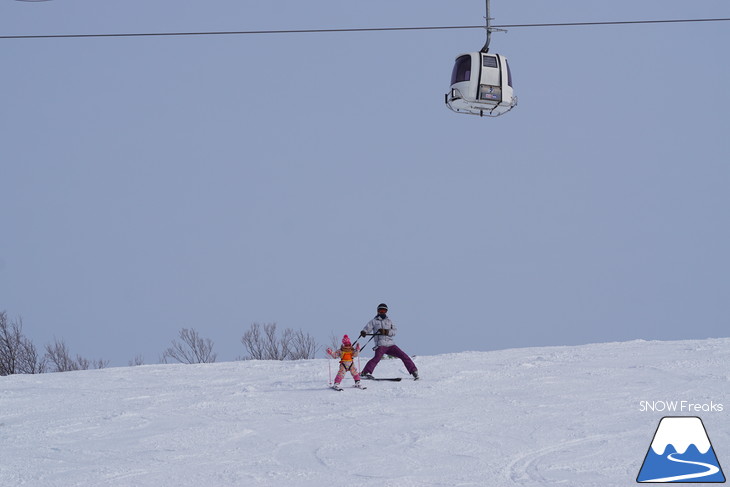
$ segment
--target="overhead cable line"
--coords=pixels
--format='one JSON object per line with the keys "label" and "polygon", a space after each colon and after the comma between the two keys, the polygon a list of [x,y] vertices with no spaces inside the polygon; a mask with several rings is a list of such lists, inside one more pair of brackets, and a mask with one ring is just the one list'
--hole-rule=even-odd
{"label": "overhead cable line", "polygon": [[[36,39],[59,38],[88,38],[121,37],[190,36],[243,35],[286,34],[323,33],[366,32],[401,31],[479,29],[485,29],[484,25],[470,25],[468,26],[441,26],[354,28],[324,29],[265,30],[235,31],[170,32],[134,33],[82,34],[17,35],[0,35],[0,39]],[[616,25],[654,24],[683,23],[718,22],[730,21],[730,18],[704,18],[699,19],[646,20],[630,21],[577,22],[561,23],[506,24],[490,26],[494,29],[517,28],[550,27],[583,26]]]}

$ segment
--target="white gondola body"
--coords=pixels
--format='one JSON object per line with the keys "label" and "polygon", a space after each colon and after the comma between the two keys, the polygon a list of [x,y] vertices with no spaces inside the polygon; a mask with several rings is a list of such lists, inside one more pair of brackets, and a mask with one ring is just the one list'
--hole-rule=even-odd
{"label": "white gondola body", "polygon": [[506,58],[502,55],[482,52],[475,52],[457,55],[452,75],[451,86],[445,98],[449,108],[456,112],[485,116],[499,116],[512,109],[517,103],[517,99],[514,94],[510,69]]}

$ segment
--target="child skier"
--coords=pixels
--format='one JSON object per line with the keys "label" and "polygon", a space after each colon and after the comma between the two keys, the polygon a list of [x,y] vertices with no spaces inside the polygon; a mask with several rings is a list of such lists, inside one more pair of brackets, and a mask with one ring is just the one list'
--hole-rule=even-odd
{"label": "child skier", "polygon": [[360,351],[360,346],[358,343],[354,348],[352,345],[348,335],[344,335],[342,341],[342,346],[338,349],[334,351],[330,348],[327,348],[326,353],[334,358],[340,358],[340,366],[334,382],[333,389],[338,390],[342,390],[340,384],[346,373],[348,370],[350,372],[355,381],[355,387],[363,389],[365,388],[360,385],[360,376],[354,362],[354,358],[358,356]]}

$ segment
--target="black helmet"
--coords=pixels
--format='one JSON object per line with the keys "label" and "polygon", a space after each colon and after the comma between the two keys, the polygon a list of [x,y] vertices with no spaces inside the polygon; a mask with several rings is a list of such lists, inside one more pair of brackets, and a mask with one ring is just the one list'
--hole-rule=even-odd
{"label": "black helmet", "polygon": [[379,310],[384,309],[386,311],[388,311],[388,307],[387,304],[383,303],[382,303],[378,305],[377,309]]}

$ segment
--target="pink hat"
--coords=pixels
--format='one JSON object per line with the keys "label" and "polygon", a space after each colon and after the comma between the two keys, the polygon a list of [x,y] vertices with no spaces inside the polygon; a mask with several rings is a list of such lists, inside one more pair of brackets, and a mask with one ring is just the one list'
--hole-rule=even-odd
{"label": "pink hat", "polygon": [[351,346],[351,342],[348,336],[349,335],[344,335],[342,340],[342,344],[345,346]]}

